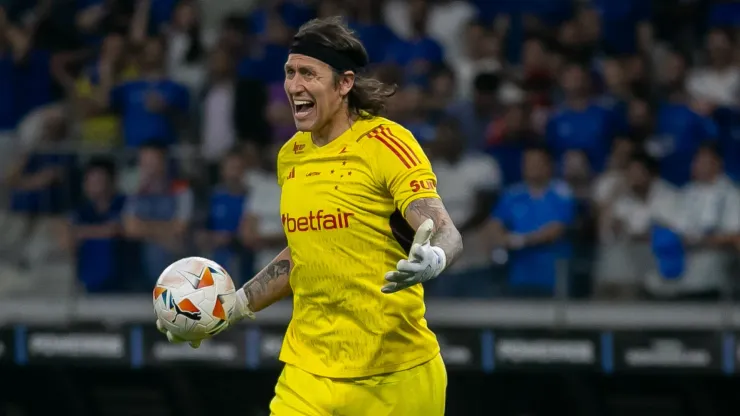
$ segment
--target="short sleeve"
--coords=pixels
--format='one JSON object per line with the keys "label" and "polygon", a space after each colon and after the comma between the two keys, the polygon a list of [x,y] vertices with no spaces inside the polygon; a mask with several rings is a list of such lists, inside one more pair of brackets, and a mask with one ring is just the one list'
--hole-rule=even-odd
{"label": "short sleeve", "polygon": [[388,191],[392,195],[396,209],[405,216],[405,211],[410,203],[420,198],[439,198],[436,188],[437,180],[432,170],[431,164],[418,142],[409,131],[398,125],[381,125],[368,134],[368,140],[373,141],[376,154],[375,161],[378,178],[381,183]]}

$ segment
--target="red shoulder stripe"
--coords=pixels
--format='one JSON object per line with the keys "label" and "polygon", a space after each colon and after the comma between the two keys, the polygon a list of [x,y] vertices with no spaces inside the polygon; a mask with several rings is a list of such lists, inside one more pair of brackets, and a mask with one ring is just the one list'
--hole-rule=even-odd
{"label": "red shoulder stripe", "polygon": [[398,149],[405,155],[405,159],[409,161],[411,165],[416,166],[416,163],[409,153],[406,150],[399,142],[399,141],[395,136],[391,135],[389,130],[383,126],[380,126],[378,134],[383,137],[394,145]]}
{"label": "red shoulder stripe", "polygon": [[399,160],[405,165],[407,169],[411,169],[411,164],[404,158],[396,147],[390,143],[388,138],[384,134],[383,136],[381,130],[382,129],[378,128],[369,133],[369,137],[376,139],[386,146],[390,151],[394,153]]}
{"label": "red shoulder stripe", "polygon": [[420,164],[422,163],[420,159],[410,147],[407,143],[397,138],[391,131],[389,127],[385,126],[379,127],[390,137],[394,139],[400,143],[402,150],[405,148],[408,152],[404,151],[408,156],[409,153],[413,156],[409,156],[412,161],[416,160],[415,161]]}

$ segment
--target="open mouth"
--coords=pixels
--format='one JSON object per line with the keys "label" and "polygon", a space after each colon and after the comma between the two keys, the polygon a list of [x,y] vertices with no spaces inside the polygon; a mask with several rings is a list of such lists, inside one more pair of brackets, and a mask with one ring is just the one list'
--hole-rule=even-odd
{"label": "open mouth", "polygon": [[314,109],[315,103],[311,101],[307,100],[294,100],[294,114],[297,118],[301,118],[305,117],[310,114],[313,109]]}

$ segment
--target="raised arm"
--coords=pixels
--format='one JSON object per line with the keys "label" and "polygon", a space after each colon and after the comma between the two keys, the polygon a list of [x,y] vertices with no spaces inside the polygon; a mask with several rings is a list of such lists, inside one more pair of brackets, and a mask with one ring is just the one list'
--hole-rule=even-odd
{"label": "raised arm", "polygon": [[241,290],[246,297],[250,312],[257,312],[292,294],[292,290],[290,286],[289,279],[293,266],[290,249],[286,247],[283,251],[274,258],[271,262],[244,285]]}
{"label": "raised arm", "polygon": [[434,226],[430,244],[437,247],[441,248],[445,254],[447,267],[453,263],[459,256],[463,249],[463,245],[461,235],[453,223],[441,199],[435,198],[420,198],[410,203],[406,210],[405,215],[407,221],[411,227],[416,231],[426,219],[433,219]]}

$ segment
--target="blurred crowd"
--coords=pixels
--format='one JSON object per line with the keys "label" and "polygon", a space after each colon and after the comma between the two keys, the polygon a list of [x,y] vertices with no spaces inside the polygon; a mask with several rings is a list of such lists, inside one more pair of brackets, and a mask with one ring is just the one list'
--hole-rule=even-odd
{"label": "blurred crowd", "polygon": [[719,299],[735,293],[740,243],[740,107],[740,2],[733,1],[663,0],[216,0],[0,0],[0,164],[2,171],[0,258],[0,293],[146,292],[169,262],[186,255],[204,255],[224,265],[242,282],[262,267],[285,245],[274,168],[277,150],[295,131],[290,106],[283,90],[283,67],[294,31],[310,18],[343,15],[369,50],[371,75],[399,86],[387,109],[387,117],[404,125],[427,150],[438,178],[438,189],[465,242],[465,254],[446,274],[428,286],[428,295],[463,297],[593,297],[613,299]]}

